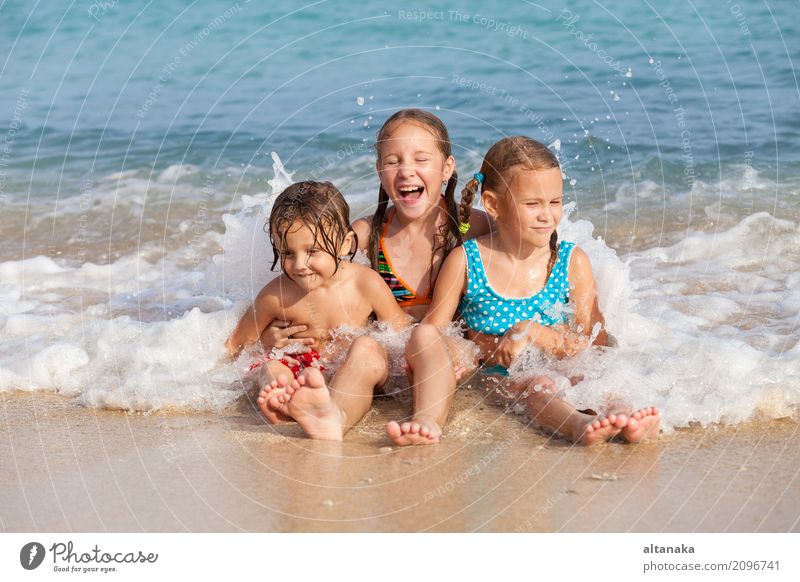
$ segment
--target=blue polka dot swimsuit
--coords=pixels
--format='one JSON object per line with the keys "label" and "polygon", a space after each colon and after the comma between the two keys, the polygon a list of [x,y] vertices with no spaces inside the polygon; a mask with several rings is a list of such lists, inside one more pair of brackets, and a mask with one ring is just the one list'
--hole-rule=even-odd
{"label": "blue polka dot swimsuit", "polygon": [[[564,308],[569,300],[569,290],[568,271],[570,259],[575,243],[563,241],[559,242],[557,258],[550,275],[543,288],[537,293],[528,297],[519,298],[505,297],[499,294],[490,286],[475,238],[464,242],[467,267],[467,290],[459,304],[459,310],[462,318],[470,329],[487,335],[503,335],[512,327],[521,321],[534,320],[543,325],[551,326],[566,322],[567,316]],[[504,369],[497,366],[491,373],[503,373]]]}

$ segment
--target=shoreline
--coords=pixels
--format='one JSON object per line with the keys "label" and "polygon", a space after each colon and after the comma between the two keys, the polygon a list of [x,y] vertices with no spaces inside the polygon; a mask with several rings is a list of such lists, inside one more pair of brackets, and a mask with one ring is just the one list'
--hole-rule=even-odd
{"label": "shoreline", "polygon": [[668,435],[639,445],[609,444],[582,449],[528,426],[528,420],[486,403],[478,390],[460,389],[442,444],[404,449],[392,446],[383,431],[386,421],[408,413],[400,399],[377,398],[366,418],[339,443],[310,441],[295,424],[272,427],[263,421],[247,397],[220,413],[166,413],[138,414],[84,408],[71,399],[45,392],[2,394],[2,421],[6,434],[0,450],[10,464],[0,480],[0,523],[4,532],[186,532],[472,532],[800,532],[800,450],[791,446],[800,432],[800,424],[792,420],[755,421],[729,427],[679,429]]}

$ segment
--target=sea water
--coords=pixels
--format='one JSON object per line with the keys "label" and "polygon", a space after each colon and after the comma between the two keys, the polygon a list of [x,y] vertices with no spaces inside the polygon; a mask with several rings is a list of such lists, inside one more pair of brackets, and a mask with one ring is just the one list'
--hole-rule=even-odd
{"label": "sea water", "polygon": [[[52,391],[94,407],[131,410],[219,411],[242,397],[248,355],[228,363],[222,344],[247,304],[274,274],[264,226],[273,198],[292,179],[330,179],[345,193],[355,217],[371,213],[378,197],[372,144],[383,119],[401,107],[423,107],[442,117],[450,131],[461,183],[477,169],[488,146],[505,135],[526,134],[550,145],[562,163],[568,212],[559,229],[560,238],[577,242],[591,258],[602,309],[615,346],[556,363],[534,353],[519,365],[552,373],[575,404],[592,407],[610,397],[623,397],[635,406],[658,405],[667,428],[796,415],[800,401],[800,156],[795,146],[800,134],[797,21],[787,3],[752,5],[708,1],[681,4],[579,3],[569,9],[526,3],[491,5],[472,1],[426,14],[396,2],[374,8],[327,2],[304,7],[221,1],[179,6],[108,3],[52,5],[6,2],[0,9],[0,287],[0,390]],[[577,373],[586,379],[573,388],[567,378]]]}

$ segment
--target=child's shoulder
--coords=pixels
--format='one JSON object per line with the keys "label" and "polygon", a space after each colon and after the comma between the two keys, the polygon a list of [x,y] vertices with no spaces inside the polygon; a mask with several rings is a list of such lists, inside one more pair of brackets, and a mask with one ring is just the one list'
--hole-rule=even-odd
{"label": "child's shoulder", "polygon": [[368,243],[371,230],[372,216],[365,216],[354,221],[351,226],[357,237],[359,250],[366,250]]}
{"label": "child's shoulder", "polygon": [[492,234],[490,231],[480,236],[470,239],[466,240],[464,244],[466,244],[472,240],[472,243],[481,248],[486,249],[491,248]]}
{"label": "child's shoulder", "polygon": [[591,262],[586,252],[575,243],[568,241],[559,241],[559,252],[568,252],[568,268],[570,274],[577,273],[584,271],[587,269],[591,270]]}
{"label": "child's shoulder", "polygon": [[339,268],[343,270],[343,275],[349,280],[355,281],[360,284],[373,284],[377,282],[385,284],[380,274],[368,266],[343,260]]}
{"label": "child's shoulder", "polygon": [[258,300],[265,300],[270,298],[274,298],[277,301],[279,297],[287,292],[287,290],[294,287],[294,282],[283,273],[280,273],[262,288],[257,297]]}
{"label": "child's shoulder", "polygon": [[447,256],[445,260],[445,264],[451,265],[455,264],[464,265],[466,260],[466,250],[464,246],[470,241],[465,241],[465,243],[457,246],[452,249]]}
{"label": "child's shoulder", "polygon": [[343,274],[347,280],[349,285],[354,285],[354,292],[350,298],[361,298],[355,300],[372,301],[377,297],[387,294],[391,297],[391,291],[380,274],[376,271],[366,266],[360,264],[347,262],[341,264],[340,268],[344,267]]}

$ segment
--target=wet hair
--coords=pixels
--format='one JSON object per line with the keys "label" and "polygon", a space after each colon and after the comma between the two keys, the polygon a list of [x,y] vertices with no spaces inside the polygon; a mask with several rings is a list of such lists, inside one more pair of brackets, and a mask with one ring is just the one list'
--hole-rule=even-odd
{"label": "wet hair", "polygon": [[292,184],[279,194],[273,205],[268,222],[265,226],[272,246],[274,259],[270,269],[274,270],[286,245],[286,236],[292,226],[299,223],[310,229],[316,242],[322,250],[335,260],[337,271],[341,260],[339,253],[348,234],[352,232],[356,239],[349,256],[351,261],[358,246],[357,236],[350,226],[349,207],[340,191],[330,182],[303,181]]}
{"label": "wet hair", "polygon": [[[512,172],[520,169],[531,171],[545,170],[560,167],[558,159],[547,146],[531,138],[524,136],[505,137],[493,145],[485,155],[480,171],[484,176],[482,185],[473,177],[466,185],[462,193],[462,203],[466,199],[472,200],[480,187],[499,193],[507,191],[512,177]],[[558,237],[555,230],[551,236],[549,243],[551,254],[548,264],[547,275],[548,278],[557,258]]]}
{"label": "wet hair", "polygon": [[[395,128],[404,123],[414,123],[431,133],[435,139],[441,153],[445,159],[452,155],[451,143],[446,126],[437,116],[423,109],[402,109],[388,118],[378,132],[375,146],[378,159],[380,161],[382,144],[390,139]],[[433,259],[439,249],[445,248],[445,256],[456,246],[462,243],[463,239],[459,229],[460,216],[455,201],[455,195],[458,179],[455,169],[446,186],[444,197],[447,220],[434,237],[429,279],[429,289],[433,289],[433,283],[436,279],[433,269]],[[377,209],[373,215],[367,249],[372,268],[377,270],[378,253],[380,237],[387,218],[386,214],[390,198],[381,184]],[[471,198],[468,203],[471,207]]]}

